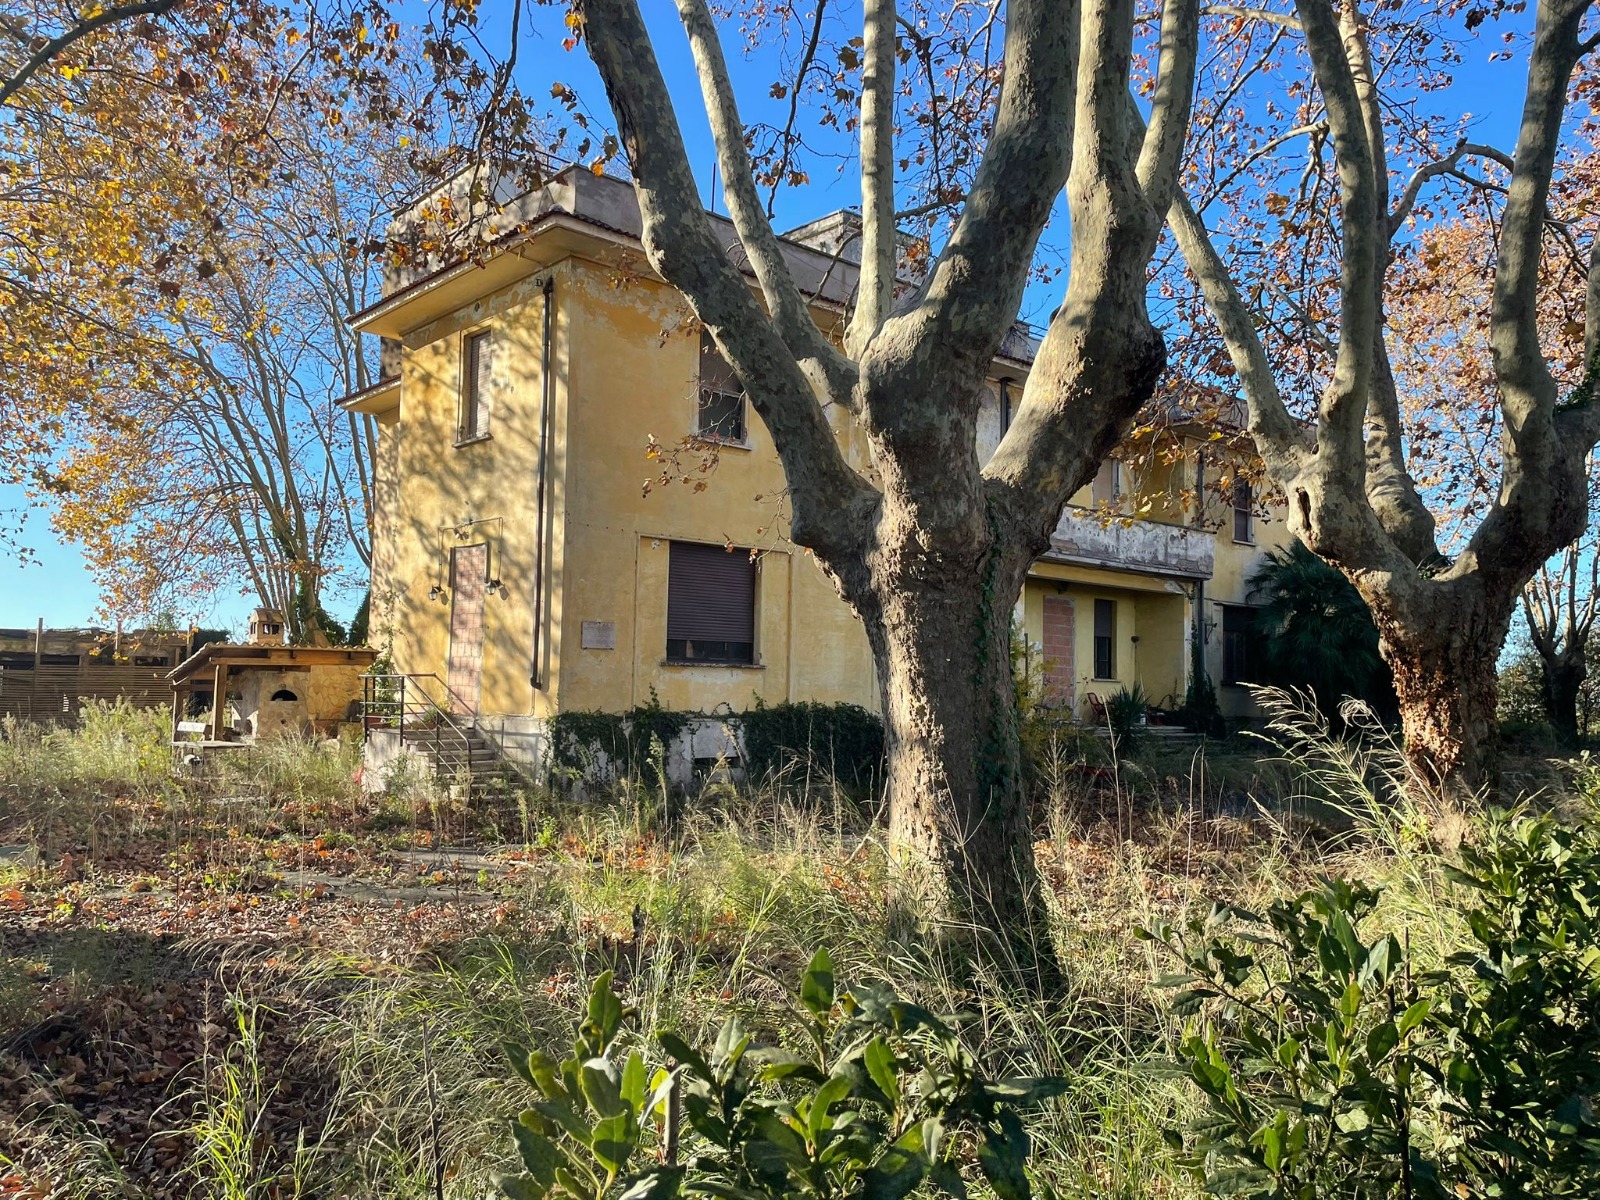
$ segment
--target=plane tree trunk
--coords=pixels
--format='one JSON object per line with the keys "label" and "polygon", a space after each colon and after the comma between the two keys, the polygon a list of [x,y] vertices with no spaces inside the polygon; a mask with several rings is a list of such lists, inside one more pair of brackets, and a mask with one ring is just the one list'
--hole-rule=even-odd
{"label": "plane tree trunk", "polygon": [[1468,794],[1494,788],[1497,783],[1498,720],[1497,716],[1498,656],[1519,598],[1516,593],[1489,597],[1475,579],[1421,590],[1400,603],[1389,593],[1368,597],[1380,635],[1380,650],[1393,671],[1407,759],[1427,786],[1460,789]]}

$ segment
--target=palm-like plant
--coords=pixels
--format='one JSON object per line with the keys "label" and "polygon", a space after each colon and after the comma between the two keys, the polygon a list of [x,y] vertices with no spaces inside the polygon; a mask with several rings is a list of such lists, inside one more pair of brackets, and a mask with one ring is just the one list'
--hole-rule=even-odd
{"label": "palm-like plant", "polygon": [[1378,633],[1367,605],[1355,587],[1339,572],[1297,540],[1286,548],[1273,551],[1249,579],[1252,597],[1265,601],[1256,613],[1256,630],[1265,680],[1284,687],[1310,687],[1324,713],[1335,719],[1340,701],[1347,696],[1366,701],[1381,717],[1391,718],[1397,710],[1391,672],[1380,655]]}

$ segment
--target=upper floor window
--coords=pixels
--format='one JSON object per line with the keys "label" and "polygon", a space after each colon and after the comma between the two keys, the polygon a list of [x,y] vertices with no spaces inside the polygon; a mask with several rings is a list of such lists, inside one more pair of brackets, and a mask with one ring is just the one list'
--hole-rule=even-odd
{"label": "upper floor window", "polygon": [[672,541],[669,546],[666,657],[669,661],[717,664],[754,664],[756,569],[749,550],[696,543]]}
{"label": "upper floor window", "polygon": [[700,348],[696,434],[701,437],[740,444],[746,441],[745,395],[742,384],[730,366],[722,357],[709,334],[702,330]]}
{"label": "upper floor window", "polygon": [[1122,482],[1120,464],[1116,459],[1106,459],[1101,465],[1091,485],[1091,497],[1094,504],[1111,504],[1120,499],[1122,492]]}
{"label": "upper floor window", "polygon": [[1115,645],[1116,619],[1116,602],[1108,599],[1094,599],[1093,668],[1094,678],[1098,680],[1111,680],[1116,678]]}
{"label": "upper floor window", "polygon": [[1254,544],[1254,501],[1253,490],[1248,481],[1241,479],[1235,481],[1233,488],[1233,540],[1238,543]]}
{"label": "upper floor window", "polygon": [[490,331],[480,331],[467,335],[464,343],[463,372],[458,440],[467,441],[488,436],[492,395],[493,342]]}

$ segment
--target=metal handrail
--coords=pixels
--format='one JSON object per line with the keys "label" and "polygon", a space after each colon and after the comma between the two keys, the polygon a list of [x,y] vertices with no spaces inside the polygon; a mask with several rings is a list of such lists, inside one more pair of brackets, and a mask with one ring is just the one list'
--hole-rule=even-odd
{"label": "metal handrail", "polygon": [[[450,698],[460,700],[446,683],[434,674],[370,674],[363,674],[362,724],[364,738],[374,726],[374,721],[393,720],[404,739],[408,724],[429,722],[433,736],[433,753],[436,775],[441,778],[445,775],[444,752],[444,731],[448,730],[459,743],[466,760],[465,766],[470,780],[475,762],[474,739],[456,722],[456,716],[441,706],[420,680],[431,680],[441,685]],[[378,693],[384,685],[393,690],[393,698],[380,699]],[[420,700],[408,700],[408,691]]]}

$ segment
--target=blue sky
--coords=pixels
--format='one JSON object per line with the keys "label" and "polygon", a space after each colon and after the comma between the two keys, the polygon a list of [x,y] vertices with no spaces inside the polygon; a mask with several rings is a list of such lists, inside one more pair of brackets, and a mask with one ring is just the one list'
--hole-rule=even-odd
{"label": "blue sky", "polygon": [[[57,541],[43,512],[30,513],[20,543],[31,548],[36,562],[26,563],[0,549],[0,626],[31,625],[42,615],[51,626],[89,624],[99,604],[95,587],[77,547]],[[1488,59],[1507,26],[1488,23],[1485,37],[1469,47],[1453,88],[1431,99],[1446,110],[1467,111],[1481,119],[1474,133],[1479,139],[1509,148],[1514,141],[1525,68],[1520,60],[1492,64]],[[661,64],[675,98],[688,152],[701,184],[702,198],[710,202],[714,151],[700,107],[691,56],[671,5],[647,0],[643,6]],[[558,8],[534,8],[534,36],[523,48],[518,78],[531,97],[548,96],[554,80],[574,87],[592,113],[610,123],[603,90],[585,52],[562,50]],[[853,164],[836,171],[833,163],[818,163],[806,188],[781,192],[777,204],[777,227],[789,228],[859,200]],[[743,58],[730,31],[726,41],[744,120],[781,123],[787,107],[767,94],[774,76],[770,66]],[[224,593],[208,612],[192,614],[203,625],[241,628],[254,600]],[[1061,283],[1033,286],[1024,302],[1023,317],[1042,323],[1058,301]],[[0,521],[25,503],[22,488],[0,485]],[[848,145],[839,134],[827,149],[848,153]],[[484,39],[494,45],[491,29]]]}

